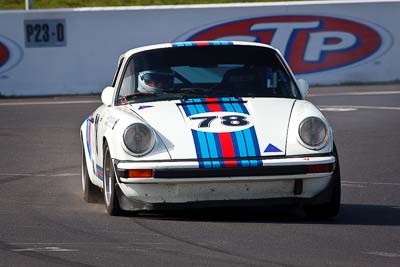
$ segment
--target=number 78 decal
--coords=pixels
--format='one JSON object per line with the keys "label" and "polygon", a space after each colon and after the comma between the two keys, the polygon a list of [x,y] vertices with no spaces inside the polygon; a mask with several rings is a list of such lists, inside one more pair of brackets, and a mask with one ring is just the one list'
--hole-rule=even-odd
{"label": "number 78 decal", "polygon": [[238,115],[228,115],[224,116],[204,116],[190,117],[190,120],[199,120],[198,128],[209,128],[211,124],[214,120],[220,120],[221,124],[228,126],[235,127],[240,126],[244,126],[249,124],[249,121],[248,121],[246,116]]}

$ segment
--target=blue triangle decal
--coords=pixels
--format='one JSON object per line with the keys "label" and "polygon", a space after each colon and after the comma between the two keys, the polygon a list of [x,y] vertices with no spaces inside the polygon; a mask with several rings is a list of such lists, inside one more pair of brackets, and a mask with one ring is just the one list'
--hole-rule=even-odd
{"label": "blue triangle decal", "polygon": [[282,152],[281,150],[270,143],[267,147],[264,152]]}

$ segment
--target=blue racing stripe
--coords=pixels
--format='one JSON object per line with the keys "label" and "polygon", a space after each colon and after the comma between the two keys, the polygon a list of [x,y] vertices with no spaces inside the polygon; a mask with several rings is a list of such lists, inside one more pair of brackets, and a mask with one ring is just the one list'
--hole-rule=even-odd
{"label": "blue racing stripe", "polygon": [[173,42],[172,47],[184,47],[193,46],[196,44],[192,42],[177,42],[179,43],[174,43]]}
{"label": "blue racing stripe", "polygon": [[241,156],[240,155],[240,150],[238,145],[238,141],[236,137],[236,133],[235,132],[231,132],[230,134],[234,150],[234,153],[235,157]]}
{"label": "blue racing stripe", "polygon": [[248,156],[252,157],[253,156],[260,156],[256,154],[254,146],[253,138],[249,128],[242,131],[244,136],[245,141],[248,153]]}
{"label": "blue racing stripe", "polygon": [[253,126],[249,129],[252,137],[253,143],[253,147],[255,151],[255,156],[259,156],[261,155],[260,150],[260,149],[257,136],[255,130],[254,126]]}
{"label": "blue racing stripe", "polygon": [[250,165],[253,167],[261,167],[262,165],[262,160],[250,160]]}
{"label": "blue racing stripe", "polygon": [[[203,161],[199,161],[201,168],[220,168],[224,167],[224,161],[222,160],[205,160]],[[235,160],[237,167],[258,167],[262,166],[262,161],[260,160],[249,160],[245,159],[247,160]]]}
{"label": "blue racing stripe", "polygon": [[90,122],[88,117],[86,127],[86,143],[89,156],[90,159],[92,159],[91,152],[91,148],[89,142],[89,126],[90,128],[89,124]]}
{"label": "blue racing stripe", "polygon": [[[210,153],[210,158],[216,159],[217,157],[218,159],[218,149],[217,151],[216,143],[214,138],[214,134],[212,133],[205,133],[207,139],[209,151]],[[212,167],[219,168],[220,166],[219,162],[217,161],[213,161],[212,163]]]}
{"label": "blue racing stripe", "polygon": [[249,167],[250,165],[249,160],[242,160],[241,163],[242,167]]}
{"label": "blue racing stripe", "polygon": [[99,165],[97,164],[96,163],[96,168],[95,173],[97,177],[101,180],[103,180],[104,172],[103,168]]}
{"label": "blue racing stripe", "polygon": [[236,142],[239,149],[239,155],[237,154],[234,155],[237,157],[247,157],[248,155],[246,146],[247,146],[245,139],[243,135],[243,131],[237,131],[230,134],[234,134],[236,138]]}
{"label": "blue racing stripe", "polygon": [[190,116],[190,111],[187,106],[188,105],[182,105],[183,111],[184,109],[185,114],[187,117]]}
{"label": "blue racing stripe", "polygon": [[218,153],[217,149],[216,144],[213,133],[210,133],[206,132],[203,134],[205,134],[207,141],[210,154],[210,158],[218,158]]}
{"label": "blue racing stripe", "polygon": [[200,104],[196,104],[195,107],[197,110],[198,111],[197,114],[208,112],[207,110],[206,112],[206,105]]}
{"label": "blue racing stripe", "polygon": [[190,113],[186,115],[188,116],[192,116],[191,115],[197,114],[197,110],[196,110],[194,105],[186,105],[187,108],[189,112]]}
{"label": "blue racing stripe", "polygon": [[175,43],[171,45],[174,47],[181,47],[186,46],[182,43]]}
{"label": "blue racing stripe", "polygon": [[220,165],[220,161],[212,161],[211,164],[212,162],[212,167],[215,168],[220,168],[221,166]]}
{"label": "blue racing stripe", "polygon": [[211,41],[207,43],[210,45],[233,45],[233,42],[231,41]]}
{"label": "blue racing stripe", "polygon": [[[245,105],[246,104],[242,102],[240,103],[236,103],[238,102],[234,103],[233,102],[233,106],[236,112],[237,112],[249,115],[249,113]],[[243,101],[243,99],[241,98],[239,99],[237,100],[239,101]]]}
{"label": "blue racing stripe", "polygon": [[203,164],[203,168],[211,168],[212,166],[212,161],[203,161],[202,164],[203,162],[202,166]]}
{"label": "blue racing stripe", "polygon": [[192,133],[196,149],[197,158],[202,158],[201,150],[200,147],[201,149],[200,143],[197,132],[196,130],[192,130]]}
{"label": "blue racing stripe", "polygon": [[207,41],[209,42],[203,41],[193,41],[191,42],[181,42],[171,43],[172,47],[182,47],[201,46],[222,46],[233,45],[233,42],[231,41]]}
{"label": "blue racing stripe", "polygon": [[204,132],[198,131],[196,131],[199,141],[199,147],[201,151],[201,158],[210,158],[210,154],[209,152],[207,140]]}
{"label": "blue racing stripe", "polygon": [[241,113],[245,113],[242,108],[240,104],[238,103],[232,103],[233,110],[236,112]]}
{"label": "blue racing stripe", "polygon": [[227,112],[235,112],[234,107],[233,109],[232,103],[224,103],[224,106]]}
{"label": "blue racing stripe", "polygon": [[222,148],[220,140],[219,135],[218,133],[212,133],[214,136],[215,143],[218,156],[218,158],[223,158]]}

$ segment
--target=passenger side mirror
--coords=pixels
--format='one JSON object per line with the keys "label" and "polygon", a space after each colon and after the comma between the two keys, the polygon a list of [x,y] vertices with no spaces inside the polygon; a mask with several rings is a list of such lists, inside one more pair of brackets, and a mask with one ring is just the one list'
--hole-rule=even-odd
{"label": "passenger side mirror", "polygon": [[115,88],[113,87],[108,86],[103,90],[101,95],[101,99],[104,105],[109,106],[111,106],[113,102],[113,98],[115,90]]}
{"label": "passenger side mirror", "polygon": [[306,97],[309,91],[309,84],[306,80],[302,79],[298,79],[297,82],[298,85],[303,99]]}

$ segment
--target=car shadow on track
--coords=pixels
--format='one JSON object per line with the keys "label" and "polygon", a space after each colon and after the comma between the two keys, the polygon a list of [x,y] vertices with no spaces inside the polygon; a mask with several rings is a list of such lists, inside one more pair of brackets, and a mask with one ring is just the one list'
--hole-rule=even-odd
{"label": "car shadow on track", "polygon": [[336,224],[353,225],[373,225],[396,226],[400,226],[400,205],[373,205],[351,204],[342,204],[341,207],[340,213],[337,217],[333,222]]}
{"label": "car shadow on track", "polygon": [[400,226],[400,206],[367,205],[359,204],[342,204],[340,212],[336,218],[323,220],[318,220],[307,218],[299,208],[281,208],[277,207],[269,208],[246,209],[234,208],[212,209],[204,209],[177,211],[151,212],[142,212],[138,214],[127,213],[126,216],[135,216],[141,218],[157,220],[194,221],[217,222],[246,223],[261,223],[314,224],[358,225],[373,225]]}

